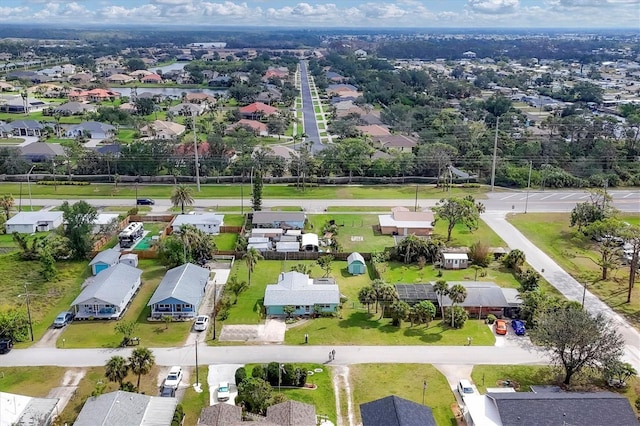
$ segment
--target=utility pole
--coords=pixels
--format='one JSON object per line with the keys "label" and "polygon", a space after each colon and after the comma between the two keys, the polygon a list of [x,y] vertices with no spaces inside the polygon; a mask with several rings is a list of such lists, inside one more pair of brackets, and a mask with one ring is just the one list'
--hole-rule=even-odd
{"label": "utility pole", "polygon": [[30,307],[30,295],[28,290],[27,283],[24,283],[25,294],[27,307],[28,320],[30,332],[31,341],[33,342],[34,340],[34,335],[33,331],[31,314]]}
{"label": "utility pole", "polygon": [[418,184],[416,184],[415,198],[415,202],[414,211],[417,212],[418,202]]}
{"label": "utility pole", "polygon": [[28,188],[29,197],[30,211],[33,211],[32,200],[32,198],[30,186],[30,175],[35,167],[35,165],[33,165],[27,174],[27,178]]}
{"label": "utility pole", "polygon": [[497,160],[497,149],[499,121],[499,116],[497,116],[496,119],[496,127],[494,143],[493,156],[492,166],[491,183],[491,189],[492,193],[494,191],[495,181],[496,166]]}
{"label": "utility pole", "polygon": [[528,203],[529,194],[531,181],[532,169],[532,161],[530,161],[530,165],[528,177],[528,181],[527,188],[525,206],[524,212],[525,214],[527,213]]}
{"label": "utility pole", "polygon": [[198,150],[197,141],[195,115],[195,110],[193,110],[192,114],[192,118],[194,137],[194,148],[195,166],[195,170],[197,189],[199,193],[201,190],[200,184],[199,165]]}

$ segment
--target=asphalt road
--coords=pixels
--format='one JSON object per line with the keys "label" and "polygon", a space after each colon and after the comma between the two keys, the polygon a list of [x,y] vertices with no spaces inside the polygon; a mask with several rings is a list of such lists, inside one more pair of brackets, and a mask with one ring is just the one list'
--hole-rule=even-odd
{"label": "asphalt road", "polygon": [[317,124],[314,106],[311,93],[306,61],[300,61],[300,78],[302,102],[303,120],[303,129],[307,136],[305,141],[313,142],[312,148],[312,152],[318,152],[324,148],[320,141],[320,137]]}

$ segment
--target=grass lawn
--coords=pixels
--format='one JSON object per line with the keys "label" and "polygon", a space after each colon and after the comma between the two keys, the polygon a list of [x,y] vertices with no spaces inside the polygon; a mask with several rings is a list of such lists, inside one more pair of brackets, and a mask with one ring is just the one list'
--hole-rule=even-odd
{"label": "grass lawn", "polygon": [[[625,316],[636,328],[640,329],[640,291],[638,285],[633,289],[631,303],[626,303],[629,272],[628,266],[624,266],[617,270],[611,270],[607,280],[601,280],[601,269],[595,262],[599,255],[595,248],[595,242],[584,236],[575,229],[569,227],[570,213],[528,213],[508,216],[509,221],[580,283],[587,283],[587,289],[596,295],[616,311]],[[632,222],[640,220],[637,215],[620,216],[621,220]]]}
{"label": "grass lawn", "polygon": [[[318,387],[315,389],[281,389],[281,391],[288,399],[314,405],[316,409],[316,414],[326,416],[336,425],[337,418],[335,398],[330,367],[324,365],[314,364],[307,364],[293,363],[294,366],[303,368],[308,371],[313,371],[319,368],[323,370],[321,373],[316,372],[312,375],[307,375],[307,384],[313,384]],[[255,364],[249,364],[245,366],[249,378]],[[278,388],[274,386],[274,393],[277,393]]]}
{"label": "grass lawn", "polygon": [[[377,215],[330,214],[323,214],[319,215],[309,215],[308,219],[310,231],[322,234],[321,230],[324,224],[330,220],[334,220],[338,226],[338,233],[336,237],[345,252],[357,251],[364,252],[383,251],[387,247],[394,246],[394,240],[392,236],[386,235],[382,235],[373,228],[379,224]],[[362,237],[362,241],[352,241],[352,237]]]}
{"label": "grass lawn", "polygon": [[371,213],[371,212],[390,213],[391,211],[391,207],[379,206],[355,206],[351,207],[343,206],[329,206],[326,211],[333,213],[333,212],[337,213],[346,212],[364,212]]}
{"label": "grass lawn", "polygon": [[224,217],[224,225],[227,226],[240,226],[244,225],[246,219],[245,215],[241,214],[225,214]]}
{"label": "grass lawn", "polygon": [[3,367],[0,371],[0,391],[5,392],[21,394],[36,397],[46,397],[51,388],[59,386],[64,374],[67,369],[62,367],[39,366],[37,367]]}
{"label": "grass lawn", "polygon": [[[142,345],[152,347],[161,347],[178,346],[184,341],[191,326],[191,321],[170,323],[167,329],[165,322],[147,321],[150,311],[146,305],[166,272],[166,268],[153,260],[141,260],[138,267],[144,271],[142,277],[142,285],[122,318],[127,321],[134,320],[139,324],[133,335],[141,339]],[[118,347],[123,337],[114,331],[115,321],[75,321],[64,329],[57,342],[57,347],[62,347],[62,339],[65,339],[64,348],[85,348],[89,347],[108,348]]]}
{"label": "grass lawn", "polygon": [[[470,231],[464,224],[457,224],[454,228],[451,235],[451,241],[447,242],[447,246],[452,247],[464,246],[469,247],[475,242],[480,241],[486,244],[490,247],[506,247],[506,243],[481,220],[478,223],[478,230]],[[439,219],[436,223],[434,234],[441,236],[443,240],[446,239],[448,222]]]}
{"label": "grass lawn", "polygon": [[[265,185],[263,191],[263,198],[347,199],[414,199],[416,187],[411,185],[367,186],[330,186],[308,187],[303,190],[294,186],[282,185]],[[68,199],[66,198],[122,198],[135,199],[137,186],[120,184],[114,193],[114,184],[92,184],[83,186],[60,185],[55,193],[46,185],[32,185],[32,197]],[[194,198],[241,198],[241,187],[237,184],[222,185],[206,184],[201,186],[201,192],[194,192]],[[138,185],[138,197],[169,198],[173,190],[174,185],[157,185]],[[453,187],[448,196],[461,196],[472,194],[478,199],[484,198],[485,187],[471,188]],[[421,185],[419,189],[419,198],[438,199],[443,196],[441,190],[433,185]],[[20,183],[0,183],[0,193],[20,194]]]}
{"label": "grass lawn", "polygon": [[[199,366],[198,371],[199,380],[201,385],[202,392],[198,393],[194,390],[193,386],[189,386],[185,391],[183,399],[181,403],[185,414],[184,425],[189,426],[196,426],[198,419],[203,408],[210,405],[209,395],[209,385],[207,381],[208,369],[208,365],[203,366]],[[191,371],[189,381],[196,384],[196,373],[195,368]]]}
{"label": "grass lawn", "polygon": [[229,250],[234,250],[238,239],[238,234],[232,233],[221,233],[221,234],[213,236],[214,241],[218,250],[226,251]]}
{"label": "grass lawn", "polygon": [[390,395],[394,395],[422,404],[423,388],[422,384],[426,379],[427,385],[424,401],[432,410],[437,425],[456,425],[455,417],[451,409],[452,404],[457,402],[444,376],[431,365],[425,364],[360,364],[349,366],[350,380],[353,397],[356,424],[361,423],[359,404],[373,401]]}

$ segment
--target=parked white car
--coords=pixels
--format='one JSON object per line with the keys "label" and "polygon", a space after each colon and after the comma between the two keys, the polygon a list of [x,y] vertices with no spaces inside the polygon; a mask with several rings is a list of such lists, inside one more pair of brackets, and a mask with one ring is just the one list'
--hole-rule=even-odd
{"label": "parked white car", "polygon": [[473,386],[470,382],[470,381],[465,379],[461,379],[458,384],[457,388],[459,393],[461,397],[464,397],[464,395],[473,394],[475,393],[475,390]]}
{"label": "parked white car", "polygon": [[210,318],[206,315],[201,315],[196,318],[196,319],[193,327],[194,331],[204,331],[208,328]]}
{"label": "parked white car", "polygon": [[217,393],[217,397],[218,401],[228,401],[230,397],[230,393],[229,384],[228,382],[221,382],[218,387]]}
{"label": "parked white car", "polygon": [[177,388],[180,384],[182,380],[183,376],[182,368],[178,366],[172,366],[170,371],[166,378],[164,383],[164,387]]}

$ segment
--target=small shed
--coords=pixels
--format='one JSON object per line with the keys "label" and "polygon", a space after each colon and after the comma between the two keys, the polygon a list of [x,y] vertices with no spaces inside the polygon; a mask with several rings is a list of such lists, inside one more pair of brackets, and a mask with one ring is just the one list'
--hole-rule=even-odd
{"label": "small shed", "polygon": [[137,267],[138,265],[138,255],[134,253],[127,253],[129,254],[124,254],[120,256],[119,263],[123,263],[133,267]]}
{"label": "small shed", "polygon": [[277,242],[276,245],[276,251],[279,252],[299,252],[300,250],[300,243],[298,242]]}
{"label": "small shed", "polygon": [[362,255],[357,252],[353,252],[347,257],[348,271],[350,274],[355,275],[363,274],[366,272],[366,268],[365,261]]}
{"label": "small shed", "polygon": [[306,233],[302,235],[301,240],[302,249],[303,251],[318,252],[319,250],[319,238],[317,234],[313,233]]}
{"label": "small shed", "polygon": [[[111,248],[100,252],[91,260],[90,265],[92,270],[92,274],[96,275],[100,272],[118,263],[120,256],[120,251],[116,249]],[[136,265],[129,265],[132,266]]]}
{"label": "small shed", "polygon": [[465,253],[442,253],[443,264],[444,269],[466,269],[468,266],[468,255]]}

